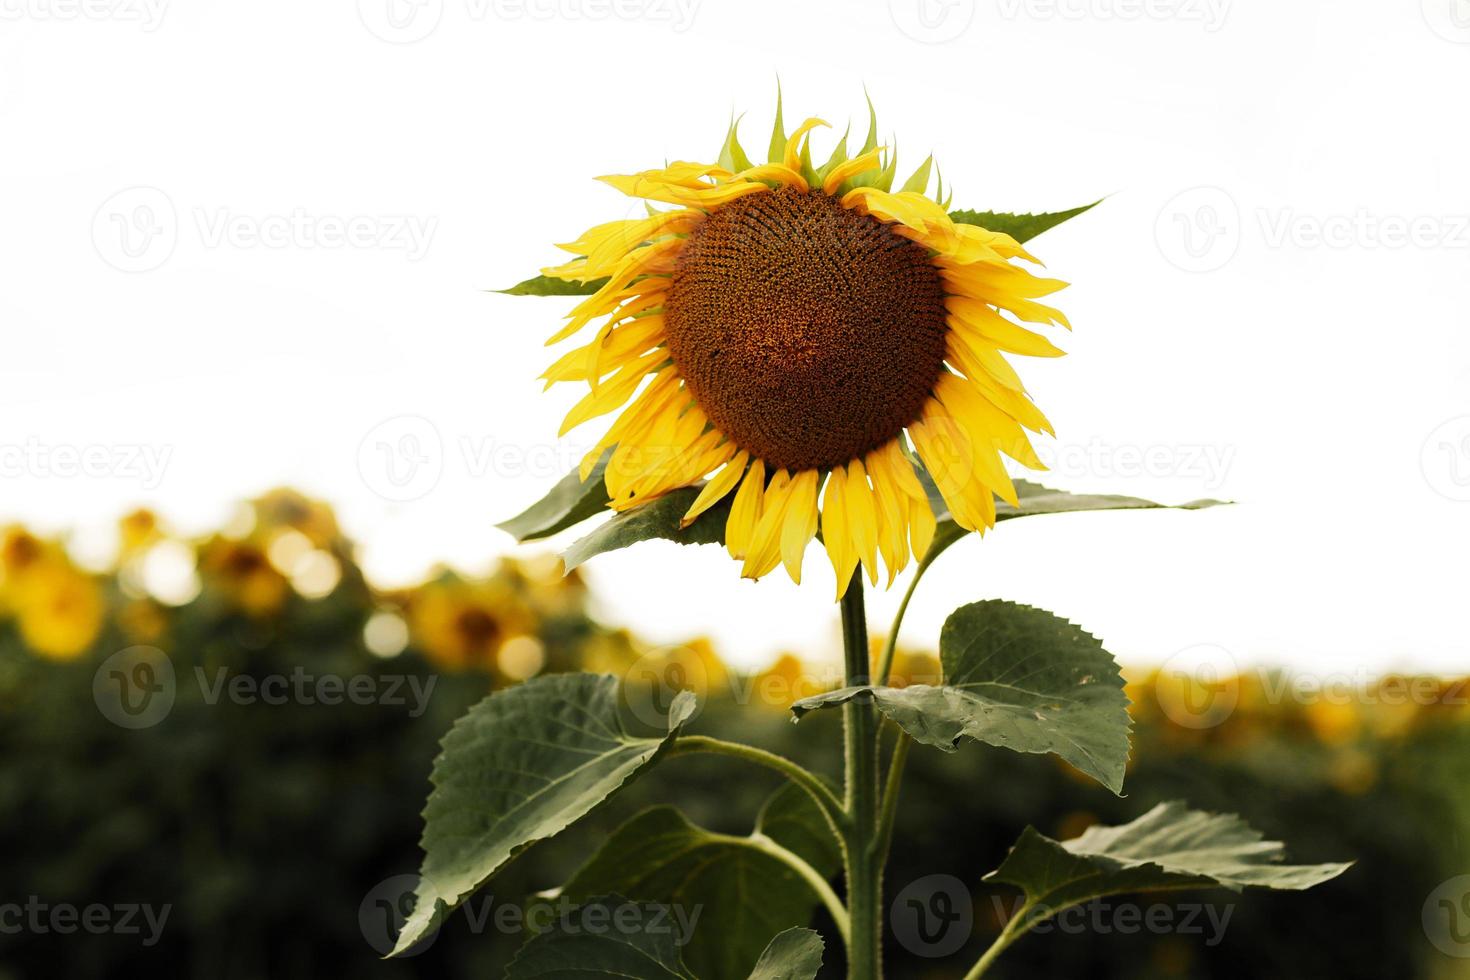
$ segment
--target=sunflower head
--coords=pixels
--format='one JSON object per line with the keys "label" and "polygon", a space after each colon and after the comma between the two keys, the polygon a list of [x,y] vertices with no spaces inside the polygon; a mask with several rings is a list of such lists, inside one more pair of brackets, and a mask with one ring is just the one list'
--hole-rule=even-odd
{"label": "sunflower head", "polygon": [[804,551],[820,529],[842,593],[859,564],[876,584],[881,565],[892,578],[928,547],[937,523],[926,482],[961,527],[982,532],[996,521],[995,497],[1017,502],[1001,456],[1041,469],[1027,434],[1050,429],[1005,355],[1057,356],[1062,352],[1025,324],[1068,325],[1060,312],[1036,301],[1065,284],[1036,276],[1015,263],[1034,260],[1013,237],[950,214],[941,179],[931,181],[932,159],[895,190],[897,155],[878,145],[875,115],[863,147],[849,154],[846,134],[820,167],[812,161],[811,134],[827,123],[811,118],[787,135],[779,105],[769,155],[763,164],[750,161],[732,123],[716,163],[677,161],[660,169],[600,179],[647,204],[647,216],[597,225],[562,247],[578,257],[542,273],[584,296],[550,344],[590,329],[590,341],[563,354],[544,374],[547,383],[578,382],[589,389],[567,416],[562,431],[615,412],[616,419],[583,461],[583,480],[610,450],[604,476],[610,508],[623,512],[685,487],[701,487],[682,519],[688,525],[717,505],[728,510],[722,539],[748,577],[760,577],[782,563],[799,583]]}

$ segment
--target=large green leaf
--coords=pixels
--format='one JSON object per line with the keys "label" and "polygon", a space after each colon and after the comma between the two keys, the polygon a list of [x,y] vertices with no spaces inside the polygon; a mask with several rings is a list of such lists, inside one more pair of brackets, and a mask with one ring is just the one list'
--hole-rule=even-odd
{"label": "large green leaf", "polygon": [[552,927],[534,936],[523,945],[506,969],[505,980],[594,980],[607,977],[619,980],[700,980],[683,965],[680,956],[681,932],[670,910],[612,895],[592,899],[560,917]]}
{"label": "large green leaf", "polygon": [[700,492],[699,485],[673,491],[656,500],[619,514],[572,544],[562,555],[566,570],[570,571],[596,555],[628,547],[639,542],[652,539],[665,539],[681,544],[701,544],[722,543],[733,497],[729,496],[703,513],[687,527],[680,527],[680,521]]}
{"label": "large green leaf", "polygon": [[[551,928],[530,938],[507,967],[506,980],[599,980],[710,980],[691,970],[680,957],[687,923],[665,907],[653,903],[633,902],[615,894],[592,899],[563,915]],[[814,980],[821,963],[823,945],[820,937],[809,929],[791,928],[777,935],[762,951],[752,973],[742,974],[736,980]]]}
{"label": "large green leaf", "polygon": [[791,928],[777,935],[766,948],[750,975],[747,980],[814,980],[822,964],[823,941],[816,932],[803,928]]}
{"label": "large green leaf", "polygon": [[1039,214],[1020,214],[958,210],[950,212],[949,216],[953,221],[983,227],[988,230],[1009,235],[1019,242],[1024,242],[1054,227],[1095,207],[1101,200],[1065,211]]}
{"label": "large green leaf", "polygon": [[[1027,480],[1013,480],[1019,502],[1015,507],[1004,501],[996,501],[996,523],[1023,517],[1076,512],[1160,509],[1196,510],[1223,505],[1227,502],[1210,499],[1201,499],[1177,505],[1161,504],[1141,498],[1119,495],[1077,494],[1051,489]],[[937,526],[929,549],[924,558],[927,565],[950,546],[971,533],[956,523],[932,479],[922,466],[915,467],[936,516]]]}
{"label": "large green leaf", "polygon": [[518,515],[497,525],[521,542],[548,537],[605,511],[609,499],[604,481],[605,469],[612,450],[606,450],[584,482],[576,469],[562,478],[545,497]]}
{"label": "large green leaf", "polygon": [[394,953],[405,951],[440,925],[446,916],[527,845],[558,833],[600,804],[646,767],[669,745],[696,708],[693,695],[682,691],[671,703],[666,736],[634,737],[625,732],[618,713],[618,680],[611,675],[566,674],[542,677],[486,698],[458,720],[444,739],[431,776],[434,787],[424,811],[425,827],[420,844],[425,852],[414,910],[403,928]]}
{"label": "large green leaf", "polygon": [[1129,751],[1128,701],[1116,663],[1098,640],[1075,625],[1043,610],[998,600],[962,605],[942,627],[940,645],[944,684],[904,687],[851,687],[798,701],[792,708],[798,718],[807,711],[839,705],[858,697],[871,696],[880,710],[919,742],[952,751],[964,736],[1025,753],[1053,753],[1120,794]]}
{"label": "large green leaf", "polygon": [[1060,843],[1028,827],[999,868],[986,876],[986,880],[1014,885],[1024,892],[1027,905],[1042,917],[1097,898],[1126,892],[1218,886],[1237,891],[1248,885],[1282,890],[1303,890],[1338,876],[1351,864],[1283,865],[1284,844],[1266,840],[1238,816],[1189,810],[1181,801],[1162,803],[1127,825],[1092,827],[1076,838]]}
{"label": "large green leaf", "polygon": [[585,296],[594,294],[608,282],[606,278],[596,279],[583,282],[558,279],[545,276],[535,276],[506,289],[496,291],[506,295],[561,296]]}
{"label": "large green leaf", "polygon": [[597,895],[614,893],[666,906],[689,915],[697,909],[703,925],[682,949],[683,963],[701,980],[741,980],[747,976],[770,936],[784,929],[807,925],[819,898],[799,875],[765,848],[769,841],[794,852],[826,838],[818,872],[828,877],[835,873],[840,859],[830,838],[823,814],[805,791],[792,785],[775,794],[762,811],[755,833],[747,838],[718,834],[694,825],[673,806],[657,806],[641,812],[615,831],[562,889],[562,896],[577,904]]}

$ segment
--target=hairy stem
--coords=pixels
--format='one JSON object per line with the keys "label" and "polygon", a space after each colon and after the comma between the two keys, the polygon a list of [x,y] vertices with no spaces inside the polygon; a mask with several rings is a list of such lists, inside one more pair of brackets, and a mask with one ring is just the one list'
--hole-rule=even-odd
{"label": "hairy stem", "polygon": [[808,792],[827,816],[839,841],[845,840],[849,821],[843,802],[816,776],[791,760],[777,754],[752,746],[699,735],[679,736],[669,752],[670,757],[698,753],[723,755],[744,760],[776,771]]}
{"label": "hairy stem", "polygon": [[979,980],[1004,950],[1037,923],[1031,919],[1032,904],[1028,901],[1008,921],[1000,934],[965,976],[963,980]]}
{"label": "hairy stem", "polygon": [[[850,819],[849,842],[846,853],[847,897],[851,928],[848,980],[879,980],[881,973],[882,912],[881,905],[881,863],[877,850],[879,827],[878,760],[878,727],[876,710],[871,697],[864,694],[843,705],[845,753],[845,804]],[[861,569],[857,569],[840,603],[847,687],[870,684],[870,661]]]}
{"label": "hairy stem", "polygon": [[819,898],[835,922],[844,944],[850,943],[850,922],[848,912],[828,881],[804,859],[764,834],[757,833],[749,837],[738,837],[726,835],[711,835],[729,844],[754,849],[779,860],[795,871]]}
{"label": "hairy stem", "polygon": [[911,738],[899,728],[889,767],[882,803],[877,842],[877,856],[880,866],[886,864],[892,841],[902,778],[908,753],[913,743]]}

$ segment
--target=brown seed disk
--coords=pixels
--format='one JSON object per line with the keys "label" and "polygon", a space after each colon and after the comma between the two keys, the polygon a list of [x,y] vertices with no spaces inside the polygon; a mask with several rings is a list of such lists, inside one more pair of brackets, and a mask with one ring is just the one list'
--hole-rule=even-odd
{"label": "brown seed disk", "polygon": [[734,443],[772,466],[796,470],[841,465],[887,442],[918,417],[942,370],[947,320],[942,279],[924,247],[897,234],[877,219],[846,209],[831,195],[785,189],[744,197],[715,209],[684,244],[664,309],[670,355],[703,411]]}

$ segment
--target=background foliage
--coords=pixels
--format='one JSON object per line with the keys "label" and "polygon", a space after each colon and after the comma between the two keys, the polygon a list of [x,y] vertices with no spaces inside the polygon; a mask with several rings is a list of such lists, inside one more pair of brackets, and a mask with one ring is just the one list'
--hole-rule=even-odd
{"label": "background foliage", "polygon": [[[389,874],[417,869],[420,812],[437,743],[453,721],[488,691],[546,671],[593,670],[637,677],[649,669],[686,678],[708,704],[689,730],[735,735],[835,773],[835,717],[820,711],[794,727],[786,709],[795,696],[818,693],[813,668],[791,654],[754,679],[733,675],[706,640],[656,650],[590,616],[586,588],[550,561],[504,562],[482,579],[444,573],[413,589],[377,593],[364,582],[328,508],[285,490],[256,500],[228,530],[198,540],[176,541],[141,511],[122,521],[117,565],[102,572],[78,567],[61,542],[8,528],[0,563],[0,902],[169,904],[171,913],[157,946],[115,934],[0,933],[0,977],[104,977],[134,971],[160,977],[495,977],[524,936],[474,930],[460,914],[417,957],[379,961],[371,899]],[[1022,756],[967,743],[959,752],[914,751],[885,892],[887,902],[925,875],[959,873],[973,896],[974,924],[960,961],[978,954],[1016,893],[979,882],[1028,822],[1052,837],[1072,837],[1094,822],[1124,823],[1163,799],[1186,798],[1197,808],[1236,811],[1269,836],[1289,838],[1294,862],[1357,857],[1353,871],[1306,896],[1208,891],[1158,899],[1234,906],[1222,941],[1207,947],[1203,935],[1088,933],[1024,939],[995,968],[999,977],[1468,977],[1467,962],[1438,953],[1421,927],[1421,906],[1437,884],[1470,868],[1470,688],[1427,681],[1412,701],[1398,696],[1410,679],[1386,678],[1346,702],[1277,698],[1273,678],[1235,678],[1238,707],[1216,726],[1190,729],[1173,721],[1196,694],[1169,677],[1133,676],[1129,688],[1136,731],[1127,798],[1119,799],[1050,757]],[[647,806],[676,799],[690,819],[709,830],[746,834],[776,780],[725,759],[672,760],[574,830],[519,857],[493,887],[494,902],[515,904],[572,874],[621,822]],[[196,683],[194,669],[248,676],[414,677],[433,686],[420,715],[415,704],[237,703]],[[129,731],[107,720],[94,698],[93,679],[109,654],[140,643],[165,650],[176,672],[176,701],[155,726]],[[949,971],[889,940],[892,976],[944,977]],[[899,674],[932,680],[940,668],[929,653],[904,651]]]}

